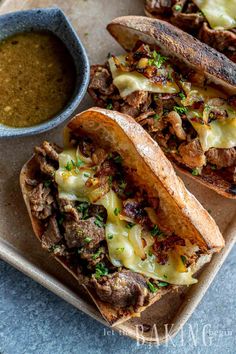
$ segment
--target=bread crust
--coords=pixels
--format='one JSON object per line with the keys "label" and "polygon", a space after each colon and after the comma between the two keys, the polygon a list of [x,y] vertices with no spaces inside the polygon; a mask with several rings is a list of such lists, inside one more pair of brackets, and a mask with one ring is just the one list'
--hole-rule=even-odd
{"label": "bread crust", "polygon": [[[153,194],[159,196],[163,212],[170,213],[170,218],[174,218],[174,222],[176,230],[179,234],[186,238],[191,234],[193,239],[208,253],[218,252],[224,245],[224,240],[215,222],[207,212],[194,197],[186,189],[182,182],[176,175],[172,166],[159,147],[141,127],[141,126],[130,117],[117,112],[110,111],[95,107],[79,114],[70,121],[68,125],[69,129],[87,134],[92,137],[105,147],[112,147],[124,157],[124,162],[133,167],[137,167],[138,178],[143,175],[142,183],[147,183],[147,188],[152,188]],[[30,206],[29,195],[29,188],[26,182],[28,178],[34,178],[37,167],[37,163],[34,155],[22,168],[20,176],[20,183],[23,196],[31,221],[33,229],[37,238],[41,241],[44,230],[42,223],[32,215]],[[102,315],[110,325],[115,325],[140,314],[147,306],[139,308],[135,313],[133,309],[117,309],[99,299],[95,292],[90,288],[84,286],[99,309]],[[167,289],[162,288],[151,300],[148,306],[160,299],[160,297],[170,291],[178,289],[178,286],[171,286]],[[76,269],[69,268],[64,258],[55,256],[57,260],[61,264],[78,280]]]}
{"label": "bread crust", "polygon": [[147,42],[154,43],[160,47],[163,53],[184,62],[195,69],[205,74],[208,79],[221,86],[227,93],[236,94],[236,65],[224,55],[206,44],[201,42],[187,33],[167,22],[162,20],[139,16],[125,16],[123,17],[118,17],[108,24],[107,29],[123,48],[128,51],[132,49],[138,39],[146,38]]}
{"label": "bread crust", "polygon": [[[138,16],[126,16],[114,19],[106,28],[110,33],[121,45],[127,51],[131,50],[138,39],[142,39],[149,43],[154,43],[160,47],[162,52],[172,58],[176,58],[187,65],[205,74],[206,78],[216,84],[228,94],[236,94],[236,64],[229,60],[226,56],[207,45],[201,42],[187,33],[167,22],[162,20]],[[193,176],[188,170],[176,163],[171,155],[167,155],[177,169],[207,187],[213,190],[224,197],[232,199],[236,199],[236,186],[222,178],[220,178],[213,171],[212,176],[203,175]]]}

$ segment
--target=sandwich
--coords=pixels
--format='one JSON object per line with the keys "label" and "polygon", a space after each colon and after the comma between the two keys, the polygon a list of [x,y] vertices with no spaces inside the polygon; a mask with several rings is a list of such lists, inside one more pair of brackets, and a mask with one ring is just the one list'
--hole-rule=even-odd
{"label": "sandwich", "polygon": [[166,22],[144,17],[128,16],[115,19],[106,27],[110,33],[126,51],[120,55],[110,55],[104,65],[91,65],[91,77],[88,91],[98,106],[119,111],[132,116],[143,127],[161,147],[167,156],[179,170],[225,197],[236,199],[236,69],[236,65],[222,54],[218,52],[186,33]]}
{"label": "sandwich", "polygon": [[236,1],[234,0],[185,0],[169,0],[165,1],[161,0],[145,0],[145,12],[147,16],[167,21],[189,33],[210,46],[221,52],[235,62],[236,62]]}
{"label": "sandwich", "polygon": [[193,195],[189,193],[158,145],[142,127],[127,115],[99,108],[92,108],[74,117],[69,123],[64,132],[64,149],[46,141],[36,147],[33,157],[23,166],[20,176],[20,182],[23,195],[35,234],[43,248],[58,260],[87,291],[105,319],[111,325],[115,325],[137,315],[170,291],[176,291],[182,286],[189,286],[197,282],[197,273],[202,266],[211,259],[212,254],[220,251],[224,244],[224,240],[215,222]]}

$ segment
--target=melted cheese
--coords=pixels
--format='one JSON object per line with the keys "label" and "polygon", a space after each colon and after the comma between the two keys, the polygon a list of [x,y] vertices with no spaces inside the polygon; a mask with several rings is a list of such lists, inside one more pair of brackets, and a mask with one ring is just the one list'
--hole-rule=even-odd
{"label": "melted cheese", "polygon": [[236,118],[230,119],[229,118],[223,121],[216,121],[218,120],[212,121],[209,125],[205,125],[195,122],[191,122],[191,123],[198,134],[201,145],[204,151],[206,151],[213,147],[218,148],[230,148],[236,146]]}
{"label": "melted cheese", "polygon": [[[165,265],[158,264],[155,256],[150,254],[150,249],[154,242],[154,239],[149,232],[142,230],[140,225],[137,224],[130,229],[126,227],[128,222],[120,219],[119,214],[114,213],[115,209],[122,209],[122,202],[114,191],[111,190],[98,200],[95,204],[103,205],[107,211],[107,221],[105,227],[105,231],[110,261],[114,266],[118,267],[122,266],[153,279],[165,281],[172,284],[181,285],[188,285],[198,282],[192,277],[193,273],[192,268],[178,267],[181,261],[180,254],[186,254],[195,252],[194,245],[190,248],[178,246],[178,250],[173,251],[169,254],[168,261]],[[56,172],[55,179],[58,185],[59,194],[59,198],[66,198],[72,200],[84,201],[85,200],[91,202],[91,196],[94,192],[94,187],[92,190],[84,185],[89,175],[93,177],[93,170],[85,165],[77,170],[72,169],[69,171],[64,167],[73,160],[76,164],[76,149],[68,149],[59,154],[59,168]],[[145,246],[141,252],[142,242],[143,238],[145,241]]]}
{"label": "melted cheese", "polygon": [[207,19],[210,25],[213,29],[231,29],[236,27],[236,0],[193,0],[193,1],[199,8]]}
{"label": "melted cheese", "polygon": [[[125,72],[117,68],[112,57],[109,60],[109,64],[113,79],[113,84],[117,87],[122,98],[136,91],[141,91],[139,90],[146,91],[156,93],[175,93],[179,92],[178,86],[173,82],[168,81],[164,84],[160,83],[154,83],[149,79],[143,75],[135,71],[129,72]],[[122,62],[126,61],[125,60],[125,56],[120,56],[116,57]],[[171,68],[168,70],[172,70]]]}
{"label": "melted cheese", "polygon": [[77,162],[76,155],[76,149],[69,149],[62,152],[59,156],[59,168],[55,174],[55,180],[58,185],[59,197],[64,198],[70,200],[89,201],[89,195],[90,189],[86,188],[85,184],[89,177],[94,175],[94,171],[91,169],[83,166],[83,172],[81,169],[80,173],[76,173],[73,168],[70,172],[64,167],[68,164],[71,164],[71,161]]}
{"label": "melted cheese", "polygon": [[[190,110],[187,112],[187,116],[192,125],[198,134],[199,139],[202,147],[204,151],[208,151],[211,148],[231,148],[236,146],[236,111],[225,101],[223,101],[223,104],[219,106],[214,106],[211,99],[217,98],[221,98],[226,99],[225,95],[218,90],[210,87],[206,87],[205,89],[196,87],[193,86],[193,90],[188,93],[187,99],[181,101],[182,104],[185,105],[185,101],[187,101],[192,92],[198,97],[204,100],[205,106],[203,113],[198,110]],[[195,117],[202,119],[202,117],[208,117],[208,116],[212,108],[213,112],[215,108],[227,112],[227,117],[223,120],[214,120],[208,124],[201,124],[190,120]]]}

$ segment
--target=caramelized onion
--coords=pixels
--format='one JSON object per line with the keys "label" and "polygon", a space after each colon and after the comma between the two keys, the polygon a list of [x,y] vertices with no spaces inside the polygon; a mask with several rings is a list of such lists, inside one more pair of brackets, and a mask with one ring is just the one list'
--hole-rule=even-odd
{"label": "caramelized onion", "polygon": [[134,251],[138,257],[139,256],[141,259],[145,259],[145,253],[142,240],[142,229],[140,225],[136,224],[130,229],[129,234],[129,239],[134,249]]}
{"label": "caramelized onion", "polygon": [[93,190],[89,193],[89,199],[91,203],[95,203],[106,194],[109,192],[110,188],[108,184],[109,183],[102,185],[97,188]]}
{"label": "caramelized onion", "polygon": [[78,144],[76,151],[76,157],[79,162],[79,160],[89,165],[93,164],[92,163],[92,159],[88,157],[86,157],[82,154],[80,150],[79,146]]}
{"label": "caramelized onion", "polygon": [[156,213],[154,209],[150,207],[145,207],[147,208],[144,208],[147,213],[149,218],[154,225],[158,224],[158,218]]}

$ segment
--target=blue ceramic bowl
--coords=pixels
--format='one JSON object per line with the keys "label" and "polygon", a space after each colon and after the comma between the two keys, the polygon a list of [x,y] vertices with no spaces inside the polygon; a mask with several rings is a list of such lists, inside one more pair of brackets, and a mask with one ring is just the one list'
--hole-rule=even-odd
{"label": "blue ceramic bowl", "polygon": [[15,128],[0,124],[0,137],[8,137],[32,135],[33,134],[40,133],[53,128],[70,118],[76,113],[78,106],[86,92],[87,87],[89,80],[89,61],[85,50],[78,36],[70,23],[62,11],[58,8],[43,8],[41,9],[36,9],[11,13],[0,16],[0,41],[8,37],[18,33],[33,31],[49,31],[61,39],[68,49],[74,61],[76,72],[76,82],[74,92],[71,99],[65,108],[59,114],[45,122],[29,127],[19,128]]}

